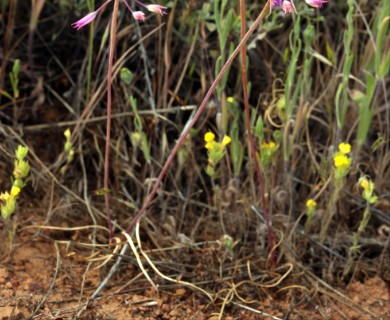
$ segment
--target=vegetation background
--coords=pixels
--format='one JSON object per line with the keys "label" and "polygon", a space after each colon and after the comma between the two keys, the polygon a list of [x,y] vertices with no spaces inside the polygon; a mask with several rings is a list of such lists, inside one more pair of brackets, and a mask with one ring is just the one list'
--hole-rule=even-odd
{"label": "vegetation background", "polygon": [[[136,22],[124,6],[120,6],[114,63],[109,190],[104,189],[103,174],[106,133],[106,84],[111,4],[89,25],[78,31],[71,28],[71,24],[99,6],[101,2],[68,0],[36,1],[1,0],[0,32],[2,45],[0,53],[0,192],[10,189],[17,145],[28,145],[31,170],[25,186],[18,197],[16,211],[11,217],[0,221],[4,275],[0,271],[0,280],[12,284],[1,292],[2,299],[17,299],[16,288],[10,279],[24,277],[17,274],[18,266],[33,278],[40,271],[17,260],[17,252],[28,245],[51,253],[43,258],[55,265],[55,276],[42,279],[44,285],[39,299],[18,311],[14,307],[8,317],[56,316],[66,309],[61,303],[53,312],[47,305],[51,295],[64,300],[55,288],[78,290],[79,298],[68,317],[122,319],[114,310],[96,311],[96,304],[85,314],[91,296],[120,255],[124,259],[110,283],[100,294],[130,295],[122,287],[124,278],[134,280],[128,285],[143,298],[129,304],[123,317],[156,319],[227,317],[246,319],[275,318],[310,319],[376,319],[389,316],[390,248],[390,111],[389,96],[390,36],[390,4],[388,0],[330,1],[319,10],[295,0],[296,13],[287,16],[277,6],[266,17],[246,45],[250,115],[256,150],[256,160],[251,156],[245,117],[240,58],[234,61],[173,161],[154,199],[140,223],[138,247],[118,255],[127,239],[122,233],[143,205],[170,152],[229,56],[240,41],[240,21],[245,18],[249,28],[265,5],[265,1],[246,1],[245,17],[240,16],[239,0],[187,1],[177,0],[158,3],[168,7],[168,15],[147,14],[146,22]],[[373,279],[375,288],[383,288],[370,306],[361,304],[342,290]],[[205,148],[204,134],[213,132],[219,142],[226,135],[232,138],[210,176],[210,151]],[[106,192],[110,193],[112,221],[117,243],[109,246],[104,200]],[[254,161],[260,165],[264,185],[263,193],[256,176]],[[264,211],[270,212],[272,237],[267,234]],[[83,279],[63,280],[76,270]],[[148,290],[154,285],[164,289],[162,295]],[[157,304],[145,305],[144,296]],[[174,280],[174,286],[158,272]],[[173,310],[179,310],[177,315],[166,316]],[[192,289],[183,293],[176,288]],[[26,287],[24,294],[35,291]]]}

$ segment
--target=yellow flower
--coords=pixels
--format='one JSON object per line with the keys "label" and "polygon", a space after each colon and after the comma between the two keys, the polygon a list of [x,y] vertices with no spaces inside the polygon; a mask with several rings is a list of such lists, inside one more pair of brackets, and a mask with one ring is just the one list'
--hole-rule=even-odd
{"label": "yellow flower", "polygon": [[232,97],[228,97],[227,100],[227,102],[232,103],[234,102],[234,98]]}
{"label": "yellow flower", "polygon": [[222,141],[222,146],[225,147],[230,143],[232,139],[228,136],[226,135],[225,135]]}
{"label": "yellow flower", "polygon": [[313,209],[316,208],[317,204],[315,200],[311,199],[308,199],[306,203],[306,207],[309,209]]}
{"label": "yellow flower", "polygon": [[68,130],[65,130],[64,135],[68,140],[71,136],[71,132],[70,129],[66,129]]}
{"label": "yellow flower", "polygon": [[6,201],[10,198],[10,194],[7,192],[3,193],[1,193],[0,196],[0,200]]}
{"label": "yellow flower", "polygon": [[211,142],[207,142],[205,146],[206,149],[211,150],[213,147],[213,143]]}
{"label": "yellow flower", "polygon": [[344,155],[346,155],[351,152],[351,145],[348,143],[342,142],[344,143],[340,143],[338,147],[339,147],[339,151]]}
{"label": "yellow flower", "polygon": [[21,189],[20,188],[16,186],[12,186],[10,193],[11,196],[15,197],[19,194]]}
{"label": "yellow flower", "polygon": [[366,191],[368,191],[370,188],[370,183],[366,178],[362,178],[360,182],[360,186]]}
{"label": "yellow flower", "polygon": [[209,131],[209,132],[206,133],[204,137],[204,140],[208,143],[210,143],[214,141],[215,137],[214,133],[213,133]]}
{"label": "yellow flower", "polygon": [[269,149],[274,149],[276,145],[277,144],[273,141],[271,141],[271,143],[270,141],[268,145]]}
{"label": "yellow flower", "polygon": [[264,142],[262,142],[261,145],[261,149],[267,149],[271,151],[276,147],[276,143],[273,141],[268,142],[270,143]]}
{"label": "yellow flower", "polygon": [[346,155],[342,154],[339,154],[334,157],[334,164],[336,168],[346,168],[350,166],[351,161]]}

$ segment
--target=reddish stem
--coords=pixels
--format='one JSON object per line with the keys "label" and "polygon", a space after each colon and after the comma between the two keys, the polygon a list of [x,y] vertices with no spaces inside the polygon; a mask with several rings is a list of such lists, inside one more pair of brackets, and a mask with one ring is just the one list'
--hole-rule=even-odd
{"label": "reddish stem", "polygon": [[110,41],[108,62],[107,81],[107,110],[106,133],[105,158],[104,161],[104,178],[105,200],[105,205],[107,220],[108,227],[110,235],[110,242],[113,237],[112,222],[110,208],[110,196],[108,191],[109,189],[109,168],[110,152],[111,130],[112,97],[112,85],[113,63],[114,56],[115,52],[117,21],[118,12],[119,0],[115,0],[114,5],[112,16],[111,26],[110,33]]}

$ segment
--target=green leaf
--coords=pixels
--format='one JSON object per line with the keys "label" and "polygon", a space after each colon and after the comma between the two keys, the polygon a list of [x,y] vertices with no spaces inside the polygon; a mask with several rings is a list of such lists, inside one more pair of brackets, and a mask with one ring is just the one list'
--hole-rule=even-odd
{"label": "green leaf", "polygon": [[122,68],[120,73],[120,77],[123,82],[128,85],[130,85],[133,78],[133,73],[127,68]]}
{"label": "green leaf", "polygon": [[388,50],[385,54],[385,56],[379,65],[378,69],[377,70],[377,74],[379,78],[383,78],[389,73],[390,67],[390,50]]}
{"label": "green leaf", "polygon": [[147,138],[145,133],[143,131],[141,134],[141,149],[144,155],[145,159],[150,166],[151,160],[151,158],[150,151]]}
{"label": "green leaf", "polygon": [[20,71],[20,60],[18,59],[16,59],[13,65],[12,73],[17,77]]}

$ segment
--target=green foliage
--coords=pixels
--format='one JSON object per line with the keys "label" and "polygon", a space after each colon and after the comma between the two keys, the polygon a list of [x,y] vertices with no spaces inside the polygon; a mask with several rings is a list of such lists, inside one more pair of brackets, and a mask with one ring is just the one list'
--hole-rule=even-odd
{"label": "green foliage", "polygon": [[142,121],[139,115],[137,107],[137,100],[132,96],[129,97],[129,98],[132,109],[134,113],[134,120],[135,132],[131,133],[131,139],[132,143],[135,148],[140,148],[143,153],[144,156],[147,163],[150,164],[151,162],[151,157],[150,150],[147,137],[143,129]]}
{"label": "green foliage", "polygon": [[359,148],[365,143],[369,132],[376,106],[377,99],[375,94],[380,83],[384,81],[384,77],[388,74],[390,66],[390,48],[386,47],[386,43],[389,43],[390,39],[388,33],[390,18],[390,0],[383,0],[382,6],[378,6],[378,11],[377,20],[371,32],[375,37],[375,46],[376,46],[374,58],[367,63],[368,68],[365,72],[365,93],[358,90],[352,91],[351,97],[357,104],[359,108],[359,119],[357,137],[357,144]]}
{"label": "green foliage", "polygon": [[122,68],[120,73],[120,77],[123,82],[127,85],[130,85],[133,79],[133,73],[127,68]]}
{"label": "green foliage", "polygon": [[14,164],[13,179],[13,183],[10,192],[0,193],[0,200],[2,203],[0,208],[1,214],[4,219],[8,219],[14,212],[16,207],[16,200],[21,190],[25,185],[24,178],[26,178],[30,171],[30,165],[25,159],[28,153],[28,148],[23,146],[19,145],[15,153],[16,159]]}
{"label": "green foliage", "polygon": [[230,136],[232,140],[231,145],[231,159],[232,161],[234,174],[237,176],[240,174],[242,167],[244,156],[244,148],[241,142],[240,131],[240,126],[243,124],[240,122],[241,116],[241,111],[235,99],[231,97],[227,98],[228,106],[228,110],[232,117],[230,124]]}
{"label": "green foliage", "polygon": [[16,99],[19,97],[19,80],[20,64],[20,60],[18,59],[17,58],[14,62],[12,70],[9,75],[10,80],[13,92],[13,98]]}
{"label": "green foliage", "polygon": [[345,60],[343,66],[342,75],[342,79],[337,89],[335,100],[336,116],[338,129],[342,129],[344,125],[345,119],[347,113],[348,105],[348,82],[350,75],[354,56],[352,50],[352,43],[354,36],[354,28],[353,15],[355,7],[353,0],[348,0],[348,11],[346,19],[347,19],[347,30],[345,30],[344,35],[343,41],[345,52]]}

